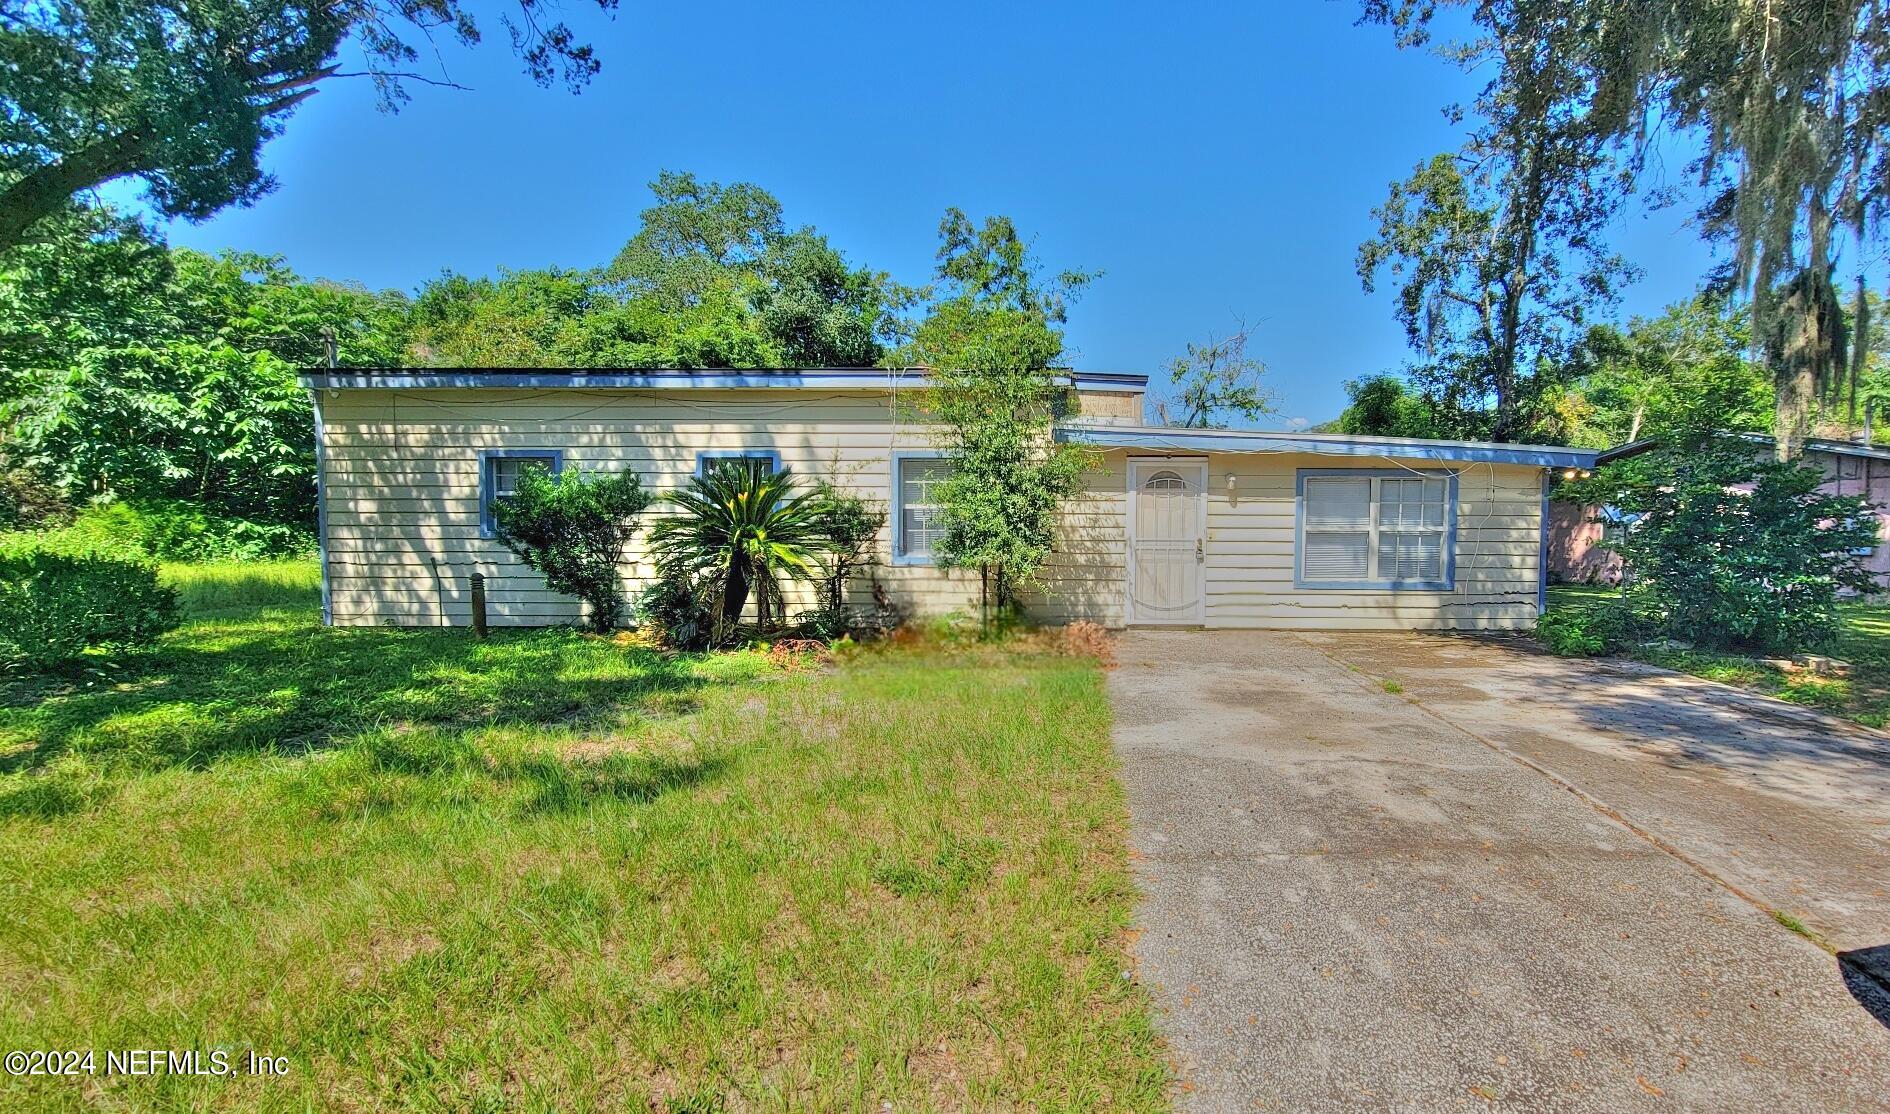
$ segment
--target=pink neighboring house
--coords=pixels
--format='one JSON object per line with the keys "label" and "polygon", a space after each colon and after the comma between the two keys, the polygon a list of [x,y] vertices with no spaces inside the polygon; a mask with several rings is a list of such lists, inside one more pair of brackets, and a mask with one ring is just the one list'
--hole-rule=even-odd
{"label": "pink neighboring house", "polygon": [[[1829,478],[1823,489],[1840,495],[1862,495],[1875,508],[1880,542],[1864,563],[1882,586],[1890,587],[1890,547],[1881,543],[1890,539],[1890,448],[1826,439],[1808,439],[1802,460],[1824,471]],[[1551,499],[1549,520],[1548,569],[1551,582],[1618,584],[1622,566],[1619,555],[1599,547],[1605,528],[1597,519],[1599,508]],[[1643,440],[1608,450],[1597,457],[1598,465],[1647,451],[1655,443]],[[1770,437],[1752,435],[1770,445]]]}

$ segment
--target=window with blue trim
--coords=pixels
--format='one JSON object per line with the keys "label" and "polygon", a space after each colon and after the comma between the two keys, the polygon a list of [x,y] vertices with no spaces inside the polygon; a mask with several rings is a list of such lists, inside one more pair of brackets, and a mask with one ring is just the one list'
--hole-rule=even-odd
{"label": "window with blue trim", "polygon": [[779,453],[769,450],[737,450],[733,451],[706,451],[697,453],[695,475],[705,476],[709,467],[727,464],[739,467],[751,462],[759,463],[769,475],[782,469]]}
{"label": "window with blue trim", "polygon": [[499,501],[510,498],[516,493],[519,475],[524,468],[537,467],[555,475],[561,470],[561,453],[554,450],[499,450],[482,454],[481,530],[485,536],[492,536],[496,530],[493,508]]}
{"label": "window with blue trim", "polygon": [[943,509],[938,491],[953,473],[952,465],[946,460],[934,457],[910,456],[896,458],[895,498],[897,505],[895,559],[923,563],[933,561],[935,547],[944,537]]}
{"label": "window with blue trim", "polygon": [[1445,476],[1303,476],[1299,577],[1304,586],[1447,586],[1450,574],[1450,482]]}

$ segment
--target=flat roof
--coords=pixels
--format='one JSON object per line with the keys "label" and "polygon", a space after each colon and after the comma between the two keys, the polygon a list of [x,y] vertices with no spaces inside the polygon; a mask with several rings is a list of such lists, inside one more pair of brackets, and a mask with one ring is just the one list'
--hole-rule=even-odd
{"label": "flat roof", "polygon": [[[925,386],[927,369],[826,368],[816,369],[472,369],[303,369],[298,379],[304,387],[327,389],[666,389],[817,389],[887,390]],[[1130,373],[1062,371],[1079,391],[1106,392],[1140,392],[1146,389],[1148,376]]]}
{"label": "flat roof", "polygon": [[1073,423],[1058,427],[1057,440],[1100,447],[1195,453],[1300,453],[1397,459],[1419,459],[1458,462],[1522,464],[1553,468],[1593,468],[1599,450],[1551,446],[1314,433],[1217,430],[1164,427],[1138,427]]}
{"label": "flat roof", "polygon": [[[1802,445],[1805,452],[1821,452],[1839,456],[1865,458],[1890,461],[1890,448],[1868,444],[1828,438],[1806,438]],[[1647,438],[1616,446],[1600,452],[1598,462],[1603,463],[1635,457],[1658,447],[1663,442],[1658,438]],[[1730,435],[1745,441],[1761,445],[1774,445],[1776,440],[1774,435],[1749,431],[1740,431]]]}

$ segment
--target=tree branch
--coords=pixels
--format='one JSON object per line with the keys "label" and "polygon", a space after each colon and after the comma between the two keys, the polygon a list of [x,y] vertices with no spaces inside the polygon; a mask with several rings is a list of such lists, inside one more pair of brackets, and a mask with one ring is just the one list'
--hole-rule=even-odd
{"label": "tree branch", "polygon": [[150,139],[150,126],[140,123],[56,161],[33,170],[0,192],[0,256],[21,243],[33,224],[61,210],[75,193],[145,169],[144,159]]}

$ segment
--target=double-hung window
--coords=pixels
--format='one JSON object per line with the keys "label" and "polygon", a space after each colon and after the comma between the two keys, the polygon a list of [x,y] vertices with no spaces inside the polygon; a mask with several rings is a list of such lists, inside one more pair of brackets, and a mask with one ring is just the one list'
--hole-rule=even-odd
{"label": "double-hung window", "polygon": [[1444,474],[1331,470],[1299,473],[1300,505],[1296,583],[1300,588],[1369,588],[1451,590],[1454,578],[1455,477]]}
{"label": "double-hung window", "polygon": [[739,467],[751,463],[759,463],[763,468],[765,473],[770,474],[781,470],[780,454],[770,450],[732,450],[728,451],[706,451],[697,453],[695,475],[705,476],[710,468],[727,465]]}
{"label": "double-hung window", "polygon": [[497,503],[513,496],[517,492],[518,479],[523,469],[537,467],[556,475],[561,470],[562,454],[555,450],[491,450],[481,454],[481,498],[480,507],[482,536],[494,536],[496,526],[493,509]]}
{"label": "double-hung window", "polygon": [[934,559],[935,546],[943,539],[944,529],[939,489],[952,473],[952,466],[944,459],[928,456],[896,456],[895,461],[895,492],[897,516],[895,522],[894,557],[896,563],[930,564]]}

